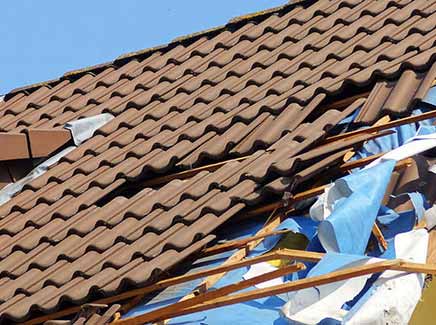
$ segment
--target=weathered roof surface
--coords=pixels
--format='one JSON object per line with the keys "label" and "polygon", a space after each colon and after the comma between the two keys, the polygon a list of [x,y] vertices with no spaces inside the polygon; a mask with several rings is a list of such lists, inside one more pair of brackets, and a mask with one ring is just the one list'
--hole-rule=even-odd
{"label": "weathered roof surface", "polygon": [[[0,105],[0,128],[6,132],[37,128],[58,127],[71,120],[107,112],[116,116],[90,139],[62,159],[46,173],[25,186],[17,196],[0,207],[0,276],[0,316],[4,319],[20,320],[61,309],[72,304],[80,304],[151,282],[162,271],[169,269],[213,239],[212,231],[246,207],[260,202],[273,193],[277,195],[340,161],[347,150],[365,140],[365,136],[317,147],[333,126],[363,105],[358,117],[360,122],[369,123],[386,113],[395,116],[407,113],[428,90],[436,74],[432,67],[436,52],[436,1],[306,1],[231,22],[225,27],[177,41],[167,46],[123,57],[109,64],[66,75],[55,81],[14,91]],[[174,180],[161,187],[140,187],[140,180],[248,154],[246,159],[227,163],[215,171],[203,171],[186,180]],[[365,94],[351,103],[331,109],[331,102],[357,94]],[[133,183],[137,192],[125,192]]]}

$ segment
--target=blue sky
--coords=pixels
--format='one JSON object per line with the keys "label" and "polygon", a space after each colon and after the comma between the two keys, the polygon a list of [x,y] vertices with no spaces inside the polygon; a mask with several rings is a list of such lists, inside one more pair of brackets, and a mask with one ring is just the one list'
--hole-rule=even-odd
{"label": "blue sky", "polygon": [[233,17],[284,4],[288,0],[76,0],[9,0],[3,2],[0,23],[1,38],[0,65],[0,94],[4,94],[16,87],[59,77],[64,72],[112,60],[121,54],[169,42],[176,37],[223,24]]}

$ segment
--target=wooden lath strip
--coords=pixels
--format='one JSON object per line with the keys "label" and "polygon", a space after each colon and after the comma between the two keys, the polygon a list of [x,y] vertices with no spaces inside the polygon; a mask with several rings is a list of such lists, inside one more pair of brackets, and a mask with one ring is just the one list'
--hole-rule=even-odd
{"label": "wooden lath strip", "polygon": [[[220,267],[224,267],[224,269],[217,269],[219,273],[210,274],[201,285],[203,287],[214,284],[226,273],[226,268],[230,265],[235,265],[234,263],[242,261],[247,256],[246,253],[258,245],[263,239],[264,237],[246,244],[246,249],[239,250],[234,254],[224,263]],[[159,289],[151,289],[149,285],[148,287],[140,288],[128,291],[120,294],[90,302],[96,304],[109,304],[131,298],[144,296],[146,294]],[[49,320],[62,318],[68,315],[75,314],[81,310],[81,306],[75,306],[47,315],[34,318],[23,323],[27,325],[39,324]],[[266,233],[271,233],[281,222],[281,215],[275,213],[274,211],[265,225],[262,229],[258,231],[257,236]],[[279,258],[275,254],[273,259]],[[204,274],[198,277],[208,276]],[[188,281],[184,277],[183,282]],[[164,283],[171,283],[169,282],[161,282]],[[259,263],[262,260],[258,260]],[[167,281],[166,279],[161,281]]]}
{"label": "wooden lath strip", "polygon": [[[326,184],[299,193],[291,197],[287,203],[283,200],[277,201],[261,207],[250,210],[245,213],[248,216],[252,216],[257,215],[271,211],[275,209],[280,208],[286,205],[304,200],[322,194],[327,186]],[[339,167],[343,171],[363,166],[373,161],[383,155],[383,153],[368,157],[358,160],[345,163]],[[406,159],[399,161],[396,165],[394,170],[400,170],[409,166],[412,162],[411,158],[406,158]]]}
{"label": "wooden lath strip", "polygon": [[147,314],[148,316],[145,322],[156,320],[166,319],[165,315],[174,310],[185,309],[201,303],[205,301],[216,299],[234,292],[249,288],[263,282],[278,278],[304,269],[306,268],[304,264],[298,263],[283,267],[267,273],[246,280],[242,280],[238,282],[210,291],[205,292],[186,300],[182,300],[174,304],[158,309]]}
{"label": "wooden lath strip", "polygon": [[182,300],[174,304],[160,308],[147,314],[148,316],[146,322],[158,319],[159,320],[169,312],[175,309],[182,309],[190,307],[203,302],[204,301],[212,300],[256,285],[260,283],[274,279],[302,270],[306,268],[304,264],[298,263],[296,264],[288,265],[282,268],[279,268],[275,270],[246,280],[242,280],[236,283],[225,286],[214,290],[201,293],[186,300]]}
{"label": "wooden lath strip", "polygon": [[214,255],[231,250],[242,247],[249,243],[249,242],[268,237],[278,235],[282,235],[293,231],[287,229],[285,230],[272,231],[267,233],[256,235],[250,237],[237,240],[233,240],[207,248],[203,249],[201,252],[201,256],[207,256]]}
{"label": "wooden lath strip", "polygon": [[[142,297],[146,294],[172,286],[191,281],[201,278],[223,273],[243,267],[252,265],[257,263],[264,262],[281,258],[288,259],[288,256],[282,256],[274,252],[273,252],[249,259],[233,260],[229,263],[208,269],[192,273],[165,279],[146,287],[129,291],[115,296],[94,301],[93,304],[108,304],[116,301],[120,301],[125,299],[139,296]],[[81,309],[80,305],[79,307],[74,307],[49,315],[36,318],[26,322],[23,324],[36,324],[41,323],[47,320],[63,317],[67,315],[79,312]]]}
{"label": "wooden lath strip", "polygon": [[323,143],[329,143],[353,136],[359,135],[361,134],[377,132],[383,130],[407,124],[413,123],[432,118],[436,118],[436,110],[432,111],[420,114],[406,117],[391,121],[384,124],[379,125],[375,125],[371,127],[356,130],[348,132],[334,136],[329,137],[324,140]]}
{"label": "wooden lath strip", "polygon": [[[281,284],[266,288],[259,289],[255,289],[251,291],[229,296],[224,296],[210,300],[203,299],[203,303],[194,304],[187,308],[188,302],[184,303],[182,308],[179,308],[180,305],[172,305],[167,308],[164,313],[158,310],[145,314],[139,316],[117,321],[116,324],[127,324],[132,325],[141,324],[153,321],[159,321],[174,317],[224,306],[280,294],[326,284],[334,282],[346,280],[351,278],[391,270],[418,273],[436,274],[436,266],[425,264],[407,262],[397,259],[358,266],[332,272],[322,275]],[[191,300],[195,303],[200,299]]]}
{"label": "wooden lath strip", "polygon": [[[258,245],[263,239],[262,235],[272,232],[280,223],[280,215],[275,215],[271,219],[256,235],[260,236],[258,240],[254,240],[248,244],[242,249],[237,251],[228,263],[229,265],[232,262],[244,259],[247,255],[245,254]],[[118,295],[93,301],[91,303],[108,304],[139,296],[142,296],[150,292],[148,288],[149,287],[132,290]],[[82,308],[79,306],[69,308],[47,315],[38,317],[25,322],[24,324],[38,324],[48,320],[59,318],[79,312]],[[340,166],[341,170],[347,170],[365,165],[378,158],[383,154],[381,154],[346,163]],[[246,212],[247,216],[252,216],[273,211],[283,206],[283,202],[280,201],[255,209]],[[298,201],[321,194],[325,190],[325,185],[299,193],[292,197],[292,201]],[[218,281],[225,273],[221,273],[221,276],[214,275],[210,276],[208,280],[209,285],[212,285]],[[404,162],[399,162],[399,164],[404,164]]]}
{"label": "wooden lath strip", "polygon": [[[223,266],[231,264],[236,262],[241,261],[247,257],[249,253],[263,241],[265,237],[262,237],[262,235],[272,232],[282,222],[283,214],[279,213],[277,209],[274,209],[270,215],[264,226],[257,232],[255,236],[259,236],[261,238],[248,242],[243,248],[236,251],[222,264]],[[220,280],[227,272],[223,272],[208,277],[190,293],[182,298],[180,301],[188,300],[193,298],[201,292],[205,292]]]}

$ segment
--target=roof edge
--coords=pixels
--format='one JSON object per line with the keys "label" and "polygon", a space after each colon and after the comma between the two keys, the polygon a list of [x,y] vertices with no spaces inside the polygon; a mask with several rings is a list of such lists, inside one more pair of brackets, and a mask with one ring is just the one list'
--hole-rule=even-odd
{"label": "roof edge", "polygon": [[113,66],[120,66],[133,59],[143,59],[160,50],[168,51],[180,44],[193,43],[201,37],[208,36],[214,36],[220,32],[228,28],[236,28],[245,23],[251,20],[259,20],[276,13],[283,11],[290,10],[298,6],[304,6],[312,4],[316,0],[299,0],[294,2],[290,2],[280,6],[256,12],[235,17],[229,20],[226,24],[175,38],[169,43],[136,51],[131,52],[120,55],[112,61],[69,71],[63,74],[60,78],[35,83],[13,89],[3,96],[6,101],[18,93],[25,92],[28,94],[43,86],[49,87],[53,87],[64,80],[74,80],[79,78],[85,74],[90,73],[96,74],[108,67]]}

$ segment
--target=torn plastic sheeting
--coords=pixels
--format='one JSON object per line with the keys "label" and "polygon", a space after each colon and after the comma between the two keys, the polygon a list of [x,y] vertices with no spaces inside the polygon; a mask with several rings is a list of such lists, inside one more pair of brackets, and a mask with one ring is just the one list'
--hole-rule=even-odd
{"label": "torn plastic sheeting", "polygon": [[[373,275],[368,275],[297,291],[285,305],[282,309],[282,313],[291,323],[306,324],[330,323],[363,324],[407,324],[421,294],[423,279],[423,274],[408,274],[404,272],[392,271],[384,271],[381,276]],[[425,262],[428,238],[426,230],[416,230],[394,236],[394,243],[397,254],[396,258],[400,258],[417,262]],[[365,264],[378,262],[382,259],[351,255],[328,253],[312,270],[307,277],[321,275],[337,270]],[[407,320],[404,322],[390,322],[394,319]],[[383,315],[383,311],[388,314],[389,316]],[[352,308],[348,308],[351,303]]]}
{"label": "torn plastic sheeting", "polygon": [[335,202],[327,201],[329,197],[323,194],[318,199],[317,206],[324,205],[333,206],[332,213],[328,215],[317,215],[317,213],[323,213],[324,209],[310,210],[311,217],[316,220],[322,220],[318,229],[318,236],[322,245],[327,252],[334,252],[360,255],[364,253],[366,247],[377,215],[394,167],[396,161],[389,160],[372,168],[359,171],[335,181],[330,191],[336,191],[344,195],[334,195]]}
{"label": "torn plastic sheeting", "polygon": [[[404,193],[396,196],[390,195],[394,198],[398,198],[403,196],[407,196],[412,204],[413,208],[413,214],[414,222],[417,223],[423,218],[426,207],[426,203],[424,198],[422,194],[418,192],[413,192],[411,193]],[[400,214],[393,210],[388,207],[381,206],[377,219],[381,224],[386,225],[390,223],[394,220],[400,217]]]}
{"label": "torn plastic sheeting", "polygon": [[[280,317],[279,312],[281,308],[287,300],[287,294],[279,296],[274,296],[250,301],[182,316],[170,320],[168,324],[196,324],[200,325],[213,324],[263,325],[266,324],[283,325],[288,324],[286,320]],[[199,279],[176,286],[169,287],[156,295],[153,299],[142,304],[131,310],[122,317],[125,318],[136,316],[178,301],[184,296],[189,293],[199,285],[203,279]],[[229,240],[241,239],[254,235],[264,224],[256,220],[245,222],[239,225],[235,225],[225,230],[223,235]],[[189,270],[189,273],[221,265],[234,251],[230,251],[214,256],[210,256],[195,262],[194,267]],[[243,276],[247,271],[247,268],[241,268],[229,272],[213,286],[219,288],[242,280]],[[268,252],[263,245],[259,245],[250,257],[256,256]],[[251,288],[239,292],[251,290]]]}
{"label": "torn plastic sheeting", "polygon": [[423,102],[430,103],[428,104],[436,105],[436,87],[431,87],[433,88],[430,88],[425,97],[423,100]]}
{"label": "torn plastic sheeting", "polygon": [[[0,205],[8,201],[17,193],[22,189],[24,185],[30,182],[46,172],[50,166],[56,163],[61,158],[76,148],[77,147],[70,146],[44,161],[31,171],[31,172],[21,179],[13,183],[9,184],[0,190]],[[93,135],[95,131],[113,118],[111,114],[107,113],[81,119],[76,121],[68,122],[64,127],[70,130],[75,144],[78,146]]]}
{"label": "torn plastic sheeting", "polygon": [[[291,323],[304,324],[317,324],[325,319],[331,319],[340,320],[345,315],[347,311],[342,309],[344,303],[354,298],[364,287],[366,282],[371,276],[370,274],[342,281],[338,281],[323,285],[304,289],[291,293],[289,301],[284,306],[281,311],[283,316],[288,319]],[[308,273],[307,278],[318,276],[342,269],[380,261],[379,259],[363,256],[333,253],[327,253],[319,263]]]}
{"label": "torn plastic sheeting", "polygon": [[383,155],[383,156],[372,162],[363,169],[370,168],[384,161],[391,160],[398,161],[415,155],[436,147],[436,133],[428,133],[428,128],[424,127],[419,129],[417,135],[410,139],[404,144],[399,147],[392,150]]}
{"label": "torn plastic sheeting", "polygon": [[[386,241],[388,246],[386,250],[382,249],[379,245],[375,245],[367,251],[368,256],[378,257],[385,259],[394,259],[397,255],[395,248],[395,244],[394,240],[396,235],[403,233],[411,232],[416,224],[416,214],[414,210],[410,210],[403,212],[399,213],[397,218],[395,218],[381,225],[381,230]],[[380,216],[377,218],[384,217],[386,216]]]}
{"label": "torn plastic sheeting", "polygon": [[[343,322],[347,324],[408,324],[414,310],[421,296],[425,278],[424,274],[418,273],[413,273],[409,274],[405,272],[387,270],[380,275],[380,276],[370,288],[357,302],[350,310],[344,318]],[[418,263],[425,263],[427,258],[428,234],[425,229],[420,229],[397,235],[395,238],[395,245],[396,257]]]}
{"label": "torn plastic sheeting", "polygon": [[104,113],[98,115],[77,120],[69,122],[65,124],[64,128],[70,130],[74,141],[75,145],[78,146],[85,141],[93,136],[94,132],[101,127],[114,118],[114,116],[108,113]]}
{"label": "torn plastic sheeting", "polygon": [[[275,231],[282,230],[290,230],[294,233],[299,233],[304,235],[309,242],[316,234],[318,223],[306,217],[290,217],[285,220],[278,226],[274,229]],[[250,257],[260,255],[259,252],[263,254],[275,248],[281,239],[285,239],[293,234],[283,234],[279,235],[271,236],[265,238],[258,246],[255,252],[251,252]],[[276,270],[278,266],[274,264],[279,264],[281,263],[264,262],[249,266],[247,273],[243,275],[243,279],[247,279]],[[292,274],[289,276],[285,276],[261,283],[255,286],[258,288],[263,288],[274,285],[283,283],[288,279],[295,279],[299,276],[296,274]],[[287,248],[296,248],[294,247],[289,247],[295,244],[286,240],[281,246],[285,246]],[[307,247],[303,247],[304,250]]]}
{"label": "torn plastic sheeting", "polygon": [[[316,235],[317,229],[319,223],[306,217],[299,216],[295,217],[290,217],[286,219],[278,226],[274,229],[275,231],[284,230],[290,230],[295,233],[300,233],[304,235],[309,241]],[[270,251],[278,242],[283,235],[267,236],[258,247],[262,250],[262,254],[263,253]]]}
{"label": "torn plastic sheeting", "polygon": [[[431,133],[436,132],[436,127],[432,125],[435,119],[434,118],[412,123],[403,125],[389,129],[395,131],[394,133],[365,142],[361,149],[352,157],[352,160],[356,160],[380,153],[387,152],[402,145],[406,143],[406,141],[414,137],[417,133],[419,129],[423,127],[428,127],[426,132]],[[424,107],[421,107],[412,111],[412,115],[417,115],[430,111]]]}

